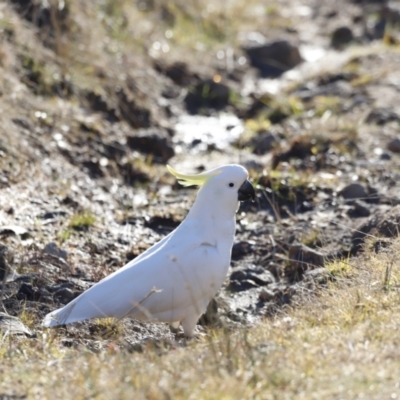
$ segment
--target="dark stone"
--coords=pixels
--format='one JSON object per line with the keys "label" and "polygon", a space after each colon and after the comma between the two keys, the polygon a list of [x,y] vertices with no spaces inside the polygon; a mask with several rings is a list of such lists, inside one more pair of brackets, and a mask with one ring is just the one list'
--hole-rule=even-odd
{"label": "dark stone", "polygon": [[66,211],[58,210],[57,211],[53,211],[45,212],[45,213],[41,215],[41,218],[45,220],[50,219],[55,219],[60,217],[64,217],[68,216],[68,213]]}
{"label": "dark stone", "polygon": [[[322,82],[318,83],[318,86],[312,85],[306,85],[297,89],[293,94],[306,101],[310,100],[315,97],[320,96],[325,96],[327,97],[334,96],[346,98],[353,97],[353,101],[357,100],[354,96],[354,90],[350,83],[346,80],[331,81],[333,82],[324,83]],[[364,98],[361,98],[357,101],[364,102]]]}
{"label": "dark stone", "polygon": [[112,122],[118,120],[117,112],[108,102],[102,95],[97,93],[90,90],[86,94],[86,99],[88,102],[89,106],[93,111],[98,112],[105,114],[108,119]]}
{"label": "dark stone", "polygon": [[264,301],[262,302],[272,301],[275,297],[275,295],[273,291],[266,289],[262,289],[262,290],[259,294],[259,300]]}
{"label": "dark stone", "polygon": [[23,239],[25,239],[29,237],[29,232],[24,228],[23,227],[14,225],[9,225],[11,226],[4,226],[0,227],[0,236],[4,235],[7,236],[12,235],[19,236]]}
{"label": "dark stone", "polygon": [[306,271],[304,275],[304,279],[307,280],[311,280],[321,285],[323,285],[327,283],[330,278],[329,271],[322,267]]}
{"label": "dark stone", "polygon": [[187,86],[191,84],[195,84],[195,82],[198,78],[198,76],[190,72],[186,63],[182,62],[175,62],[170,65],[167,64],[158,60],[154,64],[156,71],[157,71],[165,75],[171,79],[174,83],[180,86]]}
{"label": "dark stone", "polygon": [[285,40],[264,44],[249,45],[243,49],[249,58],[251,65],[258,69],[263,77],[268,77],[272,78],[280,76],[285,72],[295,67],[303,61],[300,55],[298,47],[293,45]]}
{"label": "dark stone", "polygon": [[15,124],[23,128],[28,130],[32,130],[34,129],[32,124],[30,120],[29,120],[25,118],[20,117],[16,118],[13,118],[12,121]]}
{"label": "dark stone", "polygon": [[262,155],[274,150],[278,143],[277,138],[272,133],[266,132],[261,132],[263,133],[259,133],[253,138],[252,138],[249,144],[253,149],[253,153],[258,155]]}
{"label": "dark stone", "polygon": [[78,202],[69,195],[67,195],[61,200],[61,204],[64,205],[69,206],[75,209],[80,208],[80,206],[79,202]]}
{"label": "dark stone", "polygon": [[210,109],[221,110],[229,104],[230,94],[230,90],[228,86],[220,82],[216,82],[212,79],[207,79],[198,83],[190,90],[188,92],[184,100],[187,111],[192,114],[197,114],[202,109]]}
{"label": "dark stone", "polygon": [[233,245],[232,252],[232,259],[234,260],[238,260],[242,258],[253,251],[253,246],[249,243],[245,241],[241,241],[241,242],[236,243]]}
{"label": "dark stone", "polygon": [[20,288],[16,296],[18,300],[37,301],[41,299],[42,295],[40,291],[36,288],[34,288],[32,284],[28,283],[23,283]]}
{"label": "dark stone", "polygon": [[[49,289],[52,282],[50,277],[45,273],[41,272],[42,273],[29,273],[22,275],[20,275],[13,281],[21,284],[19,291],[21,295],[25,294],[27,296],[22,296],[29,300],[47,299],[52,298]],[[29,260],[27,265],[31,265]]]}
{"label": "dark stone", "polygon": [[129,123],[133,128],[146,128],[150,127],[151,123],[151,115],[150,111],[146,108],[137,104],[133,97],[128,94],[125,90],[121,90],[117,92],[117,97],[119,109],[119,113],[122,119]]}
{"label": "dark stone", "polygon": [[347,45],[352,41],[353,41],[354,37],[353,33],[351,29],[347,27],[339,27],[332,33],[331,42],[331,46],[334,48],[338,49],[342,48]]}
{"label": "dark stone", "polygon": [[118,164],[118,169],[124,180],[125,184],[129,185],[133,185],[139,183],[146,183],[150,181],[150,178],[148,174],[136,167],[132,161],[128,161],[126,162]]}
{"label": "dark stone", "polygon": [[396,153],[400,153],[400,140],[399,138],[395,138],[389,142],[387,146],[387,149],[392,152]]}
{"label": "dark stone", "polygon": [[174,220],[173,218],[167,217],[158,216],[154,216],[147,220],[144,225],[156,231],[171,231],[177,227],[179,225],[181,221]]}
{"label": "dark stone", "polygon": [[325,256],[321,253],[309,247],[302,244],[294,245],[290,247],[288,256],[289,258],[289,265],[285,269],[285,275],[291,280],[299,280],[302,276],[306,270],[309,270],[324,266],[325,260]]}
{"label": "dark stone", "polygon": [[364,202],[360,200],[356,200],[353,204],[352,208],[348,210],[347,214],[352,218],[368,217],[371,213],[369,206]]}
{"label": "dark stone", "polygon": [[93,158],[91,159],[82,161],[82,165],[86,168],[88,173],[91,178],[95,179],[104,177],[105,175],[103,168],[100,164],[99,160],[97,158]]}
{"label": "dark stone", "polygon": [[66,288],[70,289],[74,289],[75,287],[74,283],[67,281],[69,282],[65,282],[49,286],[47,288],[50,293],[54,293],[62,289]]}
{"label": "dark stone", "polygon": [[154,161],[158,162],[163,163],[167,162],[170,158],[174,156],[175,152],[171,142],[169,134],[164,130],[156,128],[150,129],[141,129],[133,136],[127,136],[127,145],[132,149],[142,153],[149,154],[153,155]]}
{"label": "dark stone", "polygon": [[[175,86],[170,86],[166,85],[162,90],[161,94],[164,98],[169,99],[175,99],[181,95],[182,89],[178,88]],[[169,115],[172,116],[173,114],[172,115],[171,111]],[[169,111],[171,110],[169,109],[168,109]]]}
{"label": "dark stone", "polygon": [[258,287],[253,281],[245,279],[241,280],[231,280],[228,286],[228,290],[235,292],[243,291]]}
{"label": "dark stone", "polygon": [[235,292],[247,290],[252,288],[266,286],[276,281],[275,280],[271,272],[265,269],[261,268],[247,268],[249,269],[235,271],[231,274],[230,278],[230,282],[228,286],[228,289]]}
{"label": "dark stone", "polygon": [[312,150],[315,145],[312,140],[300,136],[295,138],[291,141],[287,150],[279,151],[274,152],[272,160],[272,169],[274,169],[282,162],[286,162],[293,158],[301,159],[305,159],[307,157],[313,155]]}
{"label": "dark stone", "polygon": [[362,185],[358,183],[351,183],[343,188],[342,190],[338,192],[338,194],[347,200],[354,199],[364,199],[368,197],[368,192],[366,188]]}
{"label": "dark stone", "polygon": [[369,113],[366,117],[365,122],[368,123],[375,124],[381,126],[394,121],[400,122],[400,116],[396,113],[392,111],[387,109],[379,108],[380,109],[375,109],[369,112]]}
{"label": "dark stone", "polygon": [[384,252],[389,250],[391,245],[393,244],[393,240],[390,238],[375,238],[374,242],[373,243],[373,248],[374,252],[379,253]]}
{"label": "dark stone", "polygon": [[397,237],[400,232],[400,205],[397,205],[385,211],[380,211],[372,215],[367,221],[363,222],[355,229],[351,239],[352,243],[351,254],[356,254],[362,247],[366,238],[371,236],[389,238]]}
{"label": "dark stone", "polygon": [[46,245],[43,251],[45,252],[43,253],[49,254],[53,256],[67,260],[68,256],[68,255],[67,251],[60,249],[55,242],[51,242],[47,244]]}
{"label": "dark stone", "polygon": [[280,264],[272,262],[270,262],[266,268],[267,270],[271,272],[275,279],[278,281],[282,278],[282,274],[283,274],[282,268]]}
{"label": "dark stone", "polygon": [[65,287],[58,290],[54,293],[54,298],[58,300],[61,304],[66,304],[73,300],[73,299],[77,297],[77,295],[74,291],[69,288],[68,288]]}

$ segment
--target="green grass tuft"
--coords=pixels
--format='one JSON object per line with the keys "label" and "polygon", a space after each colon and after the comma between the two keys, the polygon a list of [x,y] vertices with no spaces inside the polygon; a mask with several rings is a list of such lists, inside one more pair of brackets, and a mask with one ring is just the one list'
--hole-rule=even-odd
{"label": "green grass tuft", "polygon": [[87,211],[86,211],[79,213],[72,216],[69,223],[69,227],[76,230],[85,230],[92,226],[93,226],[96,221],[96,219],[94,215]]}

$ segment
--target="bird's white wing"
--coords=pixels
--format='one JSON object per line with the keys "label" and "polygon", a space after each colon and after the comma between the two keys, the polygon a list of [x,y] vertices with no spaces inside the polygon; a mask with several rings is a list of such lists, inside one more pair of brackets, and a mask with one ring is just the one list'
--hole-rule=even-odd
{"label": "bird's white wing", "polygon": [[216,246],[204,242],[197,236],[185,234],[185,228],[178,235],[174,235],[161,246],[147,256],[131,265],[127,265],[99,282],[63,308],[47,315],[43,323],[45,327],[80,321],[91,318],[111,316],[121,318],[127,315],[146,320],[173,321],[182,320],[188,312],[195,312],[200,316],[213,296],[223,283],[229,264],[229,255],[221,254]]}

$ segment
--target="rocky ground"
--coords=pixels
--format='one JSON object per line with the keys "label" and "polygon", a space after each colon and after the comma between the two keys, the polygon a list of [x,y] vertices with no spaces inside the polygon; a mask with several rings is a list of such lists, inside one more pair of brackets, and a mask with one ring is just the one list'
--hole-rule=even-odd
{"label": "rocky ground", "polygon": [[[400,111],[397,100],[400,86],[399,4],[375,1],[309,1],[299,4],[291,0],[276,2],[267,7],[254,2],[232,1],[232,9],[216,2],[191,7],[176,3],[105,1],[84,5],[77,1],[51,2],[10,0],[0,4],[0,274],[4,311],[23,320],[25,327],[17,327],[19,321],[2,314],[0,327],[14,326],[32,337],[40,331],[40,319],[48,312],[63,305],[161,239],[183,220],[195,196],[195,189],[182,189],[166,171],[166,162],[189,174],[230,162],[245,165],[257,190],[256,203],[243,203],[238,213],[236,241],[232,252],[232,266],[224,286],[201,321],[201,326],[222,325],[229,327],[256,323],[259,318],[272,316],[287,305],[294,306],[335,278],[350,257],[361,257],[365,246],[382,253],[391,237],[398,235],[400,219]],[[86,345],[95,350],[105,345],[110,335],[135,351],[148,341],[175,341],[175,336],[164,324],[148,324],[126,319],[117,326],[107,322],[91,321],[57,330],[58,339],[64,346]]]}

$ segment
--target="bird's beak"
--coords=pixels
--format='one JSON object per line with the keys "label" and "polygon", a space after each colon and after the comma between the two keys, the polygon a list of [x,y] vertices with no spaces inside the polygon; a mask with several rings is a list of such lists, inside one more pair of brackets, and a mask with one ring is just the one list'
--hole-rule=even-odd
{"label": "bird's beak", "polygon": [[238,200],[241,201],[249,200],[251,198],[253,202],[255,199],[255,192],[254,188],[251,183],[247,180],[241,185],[241,186],[238,191]]}

